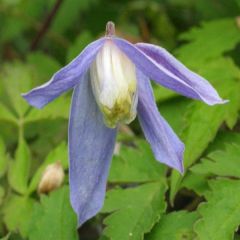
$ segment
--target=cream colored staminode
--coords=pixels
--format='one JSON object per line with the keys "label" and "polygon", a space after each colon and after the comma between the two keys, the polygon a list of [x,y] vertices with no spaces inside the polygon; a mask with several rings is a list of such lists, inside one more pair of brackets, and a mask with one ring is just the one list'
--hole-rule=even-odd
{"label": "cream colored staminode", "polygon": [[91,82],[94,95],[97,103],[99,107],[103,114],[105,122],[108,127],[114,128],[119,123],[130,123],[136,117],[137,95],[137,88],[136,71],[135,66],[127,56],[122,52],[118,48],[110,39],[107,40],[102,48],[97,55],[95,60],[92,64],[90,70]]}
{"label": "cream colored staminode", "polygon": [[42,175],[42,177],[38,186],[38,193],[46,193],[50,192],[59,187],[60,187],[63,182],[64,178],[64,173],[63,168],[60,162],[58,161],[54,163],[49,165],[48,165]]}

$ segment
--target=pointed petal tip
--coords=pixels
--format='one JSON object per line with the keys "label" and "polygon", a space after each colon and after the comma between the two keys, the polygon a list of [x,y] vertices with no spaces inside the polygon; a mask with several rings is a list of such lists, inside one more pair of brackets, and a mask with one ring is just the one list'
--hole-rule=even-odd
{"label": "pointed petal tip", "polygon": [[216,99],[212,101],[203,101],[206,103],[211,106],[221,104],[225,104],[229,102],[231,100],[225,100],[219,97],[219,98]]}
{"label": "pointed petal tip", "polygon": [[21,95],[29,104],[30,105],[33,107],[38,108],[36,109],[41,109],[43,108],[45,104],[40,101],[35,97],[31,97],[30,92],[28,93],[22,93]]}

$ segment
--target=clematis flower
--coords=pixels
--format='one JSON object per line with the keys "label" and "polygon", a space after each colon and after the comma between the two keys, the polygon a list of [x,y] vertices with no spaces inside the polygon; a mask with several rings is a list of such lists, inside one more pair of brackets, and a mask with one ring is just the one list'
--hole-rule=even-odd
{"label": "clematis flower", "polygon": [[78,216],[78,221],[80,225],[93,216],[101,209],[104,201],[108,172],[113,152],[119,123],[129,123],[134,120],[137,115],[144,134],[151,147],[156,159],[183,173],[183,159],[184,145],[158,111],[151,88],[150,79],[161,85],[187,97],[199,100],[211,105],[224,103],[216,91],[205,79],[188,69],[163,48],[154,45],[143,43],[133,44],[123,39],[115,37],[115,30],[113,22],[108,22],[106,26],[106,36],[89,44],[74,60],[54,74],[50,81],[43,85],[38,87],[23,95],[29,104],[37,108],[41,108],[69,89],[74,88],[72,99],[69,126],[69,152],[70,166],[69,170],[70,180],[70,198],[72,206]]}

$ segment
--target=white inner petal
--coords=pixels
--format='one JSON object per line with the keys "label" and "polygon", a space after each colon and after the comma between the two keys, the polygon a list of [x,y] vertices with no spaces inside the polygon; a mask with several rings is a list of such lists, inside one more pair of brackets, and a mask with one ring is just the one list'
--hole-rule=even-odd
{"label": "white inner petal", "polygon": [[125,54],[119,50],[115,44],[110,40],[106,40],[106,42],[98,54],[90,69],[92,87],[97,102],[100,108],[103,113],[105,119],[108,126],[112,127],[116,126],[118,122],[124,122],[128,123],[134,119],[136,115],[137,97],[137,86],[135,66]]}

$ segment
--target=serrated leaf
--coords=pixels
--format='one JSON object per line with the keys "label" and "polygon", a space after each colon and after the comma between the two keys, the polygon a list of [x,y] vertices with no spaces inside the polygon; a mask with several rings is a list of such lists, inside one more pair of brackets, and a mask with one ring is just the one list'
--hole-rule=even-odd
{"label": "serrated leaf", "polygon": [[182,188],[186,188],[193,191],[200,196],[205,196],[205,194],[209,191],[209,187],[207,179],[208,178],[204,175],[197,174],[192,172],[188,172],[185,177],[184,177],[182,182],[181,185]]}
{"label": "serrated leaf", "polygon": [[197,234],[199,240],[232,240],[234,235],[234,231],[236,231],[238,226],[240,223],[240,217],[239,213],[240,209],[240,180],[233,180],[221,179],[223,180],[211,181],[210,186],[212,191],[207,196],[207,202],[200,205],[198,209],[199,214],[201,215],[201,219],[195,224],[194,229]]}
{"label": "serrated leaf", "polygon": [[[181,39],[191,41],[191,44],[187,44],[178,49],[177,52],[178,58],[190,67],[197,67],[198,70],[198,64],[202,63],[204,64],[207,60],[214,59],[220,57],[224,52],[229,51],[235,47],[240,40],[240,30],[237,26],[235,18],[225,18],[227,19],[216,20],[208,22],[204,22],[201,26],[201,28],[193,28],[188,32],[181,35]],[[224,34],[221,34],[223,30],[224,28]]]}
{"label": "serrated leaf", "polygon": [[116,189],[108,191],[105,201],[104,207],[102,211],[104,213],[112,213],[104,219],[104,224],[107,225],[103,232],[103,234],[111,239],[118,240],[129,240],[127,239],[138,240],[143,239],[143,235],[151,230],[153,226],[159,219],[165,210],[166,208],[165,198],[166,184],[163,180],[160,182],[150,183],[139,186],[134,188],[124,189]]}
{"label": "serrated leaf", "polygon": [[[195,162],[201,155],[208,145],[215,137],[220,126],[225,122],[227,123],[229,127],[233,127],[237,120],[240,107],[240,79],[239,81],[240,72],[230,59],[226,59],[222,58],[208,63],[208,65],[202,70],[207,79],[212,79],[216,82],[221,81],[218,85],[218,89],[222,97],[230,100],[227,104],[214,106],[207,106],[206,104],[198,102],[194,102],[187,119],[188,119],[187,123],[181,137],[186,146],[184,156],[184,164],[186,169]],[[171,201],[172,201],[181,183],[182,176],[175,171],[171,175]]]}
{"label": "serrated leaf", "polygon": [[166,167],[162,164],[156,161],[150,148],[146,141],[142,140],[135,141],[136,146],[134,147],[127,146],[121,145],[119,155],[113,157],[109,178],[108,180],[111,182],[118,182],[116,183],[125,182],[145,182],[158,180],[164,178],[165,176]]}
{"label": "serrated leaf", "polygon": [[154,227],[150,234],[147,235],[146,240],[158,240],[163,239],[172,240],[190,240],[194,239],[193,225],[195,222],[199,217],[197,213],[197,212],[178,211],[180,212],[173,212],[163,216],[160,220]]}
{"label": "serrated leaf", "polygon": [[28,235],[30,240],[41,240],[45,239],[52,240],[78,240],[77,227],[77,218],[70,205],[69,195],[69,191],[68,187],[63,187],[53,192],[49,196],[43,195],[41,197],[41,201],[39,205],[39,203],[35,204],[33,211],[29,233]]}
{"label": "serrated leaf", "polygon": [[27,192],[28,182],[29,173],[31,156],[30,155],[30,151],[27,144],[21,135],[19,138],[18,146],[16,150],[14,160],[10,162],[8,175],[9,183],[13,189],[19,193],[24,194]]}
{"label": "serrated leaf", "polygon": [[240,168],[239,170],[240,162],[240,141],[239,143],[231,144],[226,145],[226,147],[224,151],[218,150],[220,151],[215,151],[211,153],[205,158],[203,158],[199,164],[194,165],[191,169],[191,171],[192,171],[199,174],[204,174],[208,175],[211,174],[221,176],[226,176],[240,178]]}
{"label": "serrated leaf", "polygon": [[28,193],[31,193],[36,190],[42,175],[42,174],[48,165],[58,161],[60,161],[64,169],[67,169],[68,167],[68,150],[67,145],[65,142],[61,142],[56,148],[51,151],[43,162],[37,170],[32,179],[31,180],[28,191]]}
{"label": "serrated leaf", "polygon": [[31,198],[26,197],[22,196],[12,195],[6,204],[3,209],[3,219],[9,231],[19,231],[22,236],[27,236],[28,228],[31,221],[31,217],[32,213],[33,205],[35,201]]}

